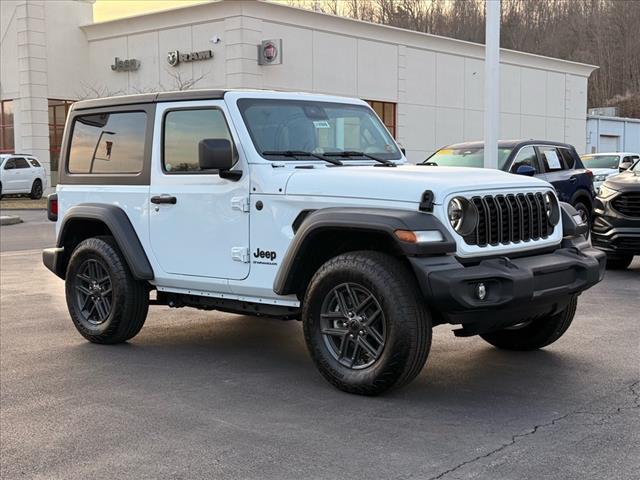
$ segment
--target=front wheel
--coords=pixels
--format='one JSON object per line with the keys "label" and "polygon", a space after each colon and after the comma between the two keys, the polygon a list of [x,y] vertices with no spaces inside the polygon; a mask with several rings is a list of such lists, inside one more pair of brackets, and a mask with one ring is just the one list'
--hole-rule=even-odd
{"label": "front wheel", "polygon": [[431,344],[431,322],[413,278],[407,268],[395,258],[381,253],[364,251],[343,254],[326,262],[314,276],[306,292],[302,316],[305,339],[313,361],[323,376],[336,387],[346,392],[367,395],[376,395],[394,387],[398,387],[411,381],[423,369]]}
{"label": "front wheel", "polygon": [[486,341],[497,348],[509,350],[523,351],[539,349],[549,345],[559,339],[567,330],[571,324],[575,314],[577,305],[577,296],[574,296],[564,310],[553,315],[549,315],[526,323],[506,328],[501,330],[479,335]]}
{"label": "front wheel", "polygon": [[108,344],[120,343],[134,337],[141,329],[145,321],[149,305],[147,285],[133,277],[123,256],[112,237],[95,237],[82,241],[73,252],[66,271],[65,284],[67,305],[74,324],[80,334],[93,343]]}

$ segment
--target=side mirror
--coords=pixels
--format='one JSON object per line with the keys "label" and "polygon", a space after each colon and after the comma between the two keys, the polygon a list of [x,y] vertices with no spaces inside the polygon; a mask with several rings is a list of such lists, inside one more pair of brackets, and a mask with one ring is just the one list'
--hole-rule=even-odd
{"label": "side mirror", "polygon": [[199,166],[201,170],[230,170],[233,166],[233,153],[230,141],[226,139],[204,139],[199,142]]}
{"label": "side mirror", "polygon": [[520,175],[529,176],[533,176],[536,174],[536,170],[532,167],[529,165],[520,165],[516,170],[516,174]]}
{"label": "side mirror", "polygon": [[633,166],[633,162],[622,162],[619,166],[619,172],[623,172],[627,170],[632,166]]}

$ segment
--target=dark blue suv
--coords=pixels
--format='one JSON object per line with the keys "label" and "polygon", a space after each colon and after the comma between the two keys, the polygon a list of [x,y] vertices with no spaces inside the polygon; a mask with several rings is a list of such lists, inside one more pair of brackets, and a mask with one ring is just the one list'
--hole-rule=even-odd
{"label": "dark blue suv", "polygon": [[[595,196],[592,172],[585,168],[573,145],[561,143],[535,140],[503,140],[498,142],[498,168],[513,173],[534,176],[545,180],[553,185],[560,200],[571,204],[576,208],[584,220],[591,224],[592,209]],[[424,165],[450,166],[483,167],[484,155],[484,142],[466,142],[451,145],[441,148],[425,160]]]}

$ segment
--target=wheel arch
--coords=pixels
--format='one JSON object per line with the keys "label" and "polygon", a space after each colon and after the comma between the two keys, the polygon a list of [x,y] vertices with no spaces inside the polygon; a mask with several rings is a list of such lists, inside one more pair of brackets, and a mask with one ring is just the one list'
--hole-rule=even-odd
{"label": "wheel arch", "polygon": [[[310,212],[303,211],[293,224],[295,235],[277,272],[273,287],[274,292],[280,295],[294,294],[303,295],[312,276],[323,263],[337,255],[351,251],[362,250],[380,251],[402,259],[413,256],[444,254],[454,252],[456,248],[455,241],[437,218],[431,214],[415,211],[391,209],[331,207]],[[442,234],[444,241],[428,244],[411,244],[400,241],[394,234],[394,230],[439,230]]]}
{"label": "wheel arch", "polygon": [[573,205],[577,202],[580,201],[585,204],[588,208],[593,209],[593,200],[590,195],[589,192],[583,189],[579,189],[572,195],[570,204]]}
{"label": "wheel arch", "polygon": [[74,206],[67,210],[62,220],[57,241],[57,246],[59,251],[55,263],[55,272],[59,277],[64,278],[68,262],[73,251],[80,242],[88,238],[103,235],[108,235],[112,236],[122,253],[133,276],[138,280],[152,280],[155,275],[142,245],[129,218],[123,209],[114,205],[86,203]]}

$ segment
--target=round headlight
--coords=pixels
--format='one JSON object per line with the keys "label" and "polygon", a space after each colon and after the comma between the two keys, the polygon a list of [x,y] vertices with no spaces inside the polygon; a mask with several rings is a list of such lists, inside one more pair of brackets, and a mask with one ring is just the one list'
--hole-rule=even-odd
{"label": "round headlight", "polygon": [[547,217],[551,225],[553,226],[557,225],[560,219],[560,211],[558,202],[555,195],[550,192],[545,192],[544,197],[545,209]]}
{"label": "round headlight", "polygon": [[464,197],[454,197],[449,203],[447,209],[447,214],[451,225],[456,232],[462,236],[466,236],[473,232],[477,224],[478,216],[476,206]]}

